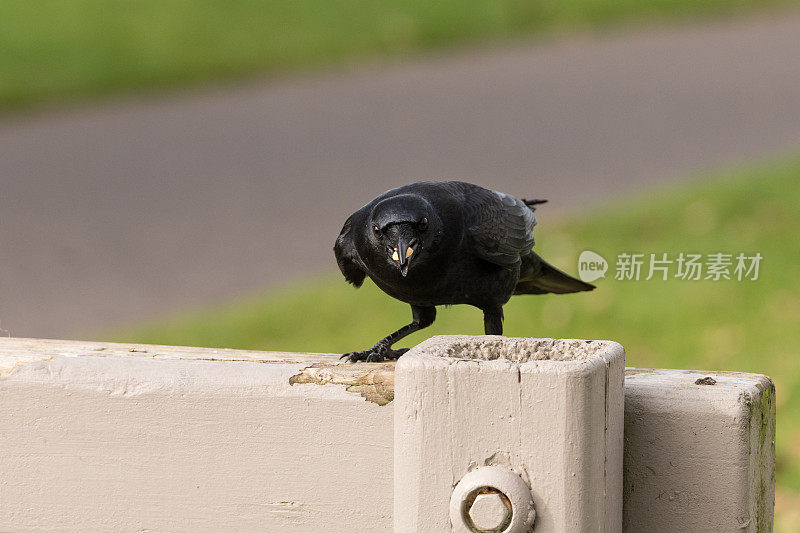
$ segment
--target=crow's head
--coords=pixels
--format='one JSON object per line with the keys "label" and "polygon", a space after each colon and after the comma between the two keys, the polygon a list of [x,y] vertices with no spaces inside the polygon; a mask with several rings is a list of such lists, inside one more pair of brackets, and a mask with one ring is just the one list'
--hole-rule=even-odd
{"label": "crow's head", "polygon": [[396,267],[405,278],[410,268],[425,261],[435,247],[442,223],[432,206],[422,197],[410,194],[402,194],[381,200],[373,209],[370,218],[369,237],[371,246],[380,254],[384,255],[386,261]]}

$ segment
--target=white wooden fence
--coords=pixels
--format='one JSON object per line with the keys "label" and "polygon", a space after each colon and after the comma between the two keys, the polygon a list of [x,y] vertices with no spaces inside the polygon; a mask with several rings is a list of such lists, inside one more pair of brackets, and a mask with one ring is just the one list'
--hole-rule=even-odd
{"label": "white wooden fence", "polygon": [[630,532],[771,531],[774,494],[775,389],[766,375],[624,368],[624,351],[617,342],[479,337],[435,337],[416,347],[397,363],[341,364],[337,356],[28,339],[0,339],[0,531],[300,531],[304,532],[579,531]]}

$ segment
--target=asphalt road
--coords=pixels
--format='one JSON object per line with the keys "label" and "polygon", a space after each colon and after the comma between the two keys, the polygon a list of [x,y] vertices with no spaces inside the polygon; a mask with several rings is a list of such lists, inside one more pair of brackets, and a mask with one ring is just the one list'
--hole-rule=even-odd
{"label": "asphalt road", "polygon": [[552,202],[540,211],[541,233],[553,213],[574,210],[641,187],[703,169],[788,150],[800,143],[800,12],[786,15],[679,29],[652,29],[633,34],[584,37],[546,44],[520,43],[508,48],[451,53],[402,64],[375,65],[171,96],[109,102],[96,107],[0,118],[0,327],[15,336],[80,337],[114,326],[217,301],[305,275],[335,269],[331,246],[346,216],[382,190],[421,178],[465,179],[523,196],[549,198]]}

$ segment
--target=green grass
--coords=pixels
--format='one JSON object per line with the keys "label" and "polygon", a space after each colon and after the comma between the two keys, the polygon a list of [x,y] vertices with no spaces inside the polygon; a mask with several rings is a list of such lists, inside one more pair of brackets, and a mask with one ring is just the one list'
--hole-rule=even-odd
{"label": "green grass", "polygon": [[500,39],[516,35],[579,30],[639,19],[646,20],[732,12],[795,0],[537,0],[464,0],[460,1],[398,0],[229,0],[224,2],[204,0],[37,0],[6,0],[0,3],[0,110],[57,100],[81,98],[122,91],[191,84],[204,80],[226,79],[356,58],[411,52],[446,45]]}
{"label": "green grass", "polygon": [[[626,347],[629,366],[748,371],[769,374],[776,382],[778,409],[778,483],[785,493],[800,494],[800,247],[796,239],[800,232],[800,158],[761,168],[751,168],[667,189],[657,190],[557,224],[548,222],[547,206],[541,207],[536,249],[547,259],[575,273],[578,253],[588,248],[607,258],[612,267],[593,293],[516,297],[505,307],[507,336],[600,338],[617,340]],[[409,308],[383,294],[369,282],[357,291],[332,274],[239,302],[114,335],[116,339],[139,342],[298,351],[340,352],[369,347],[377,338],[409,321]],[[763,257],[758,281],[618,281],[613,279],[615,258],[621,252],[661,253],[698,252],[761,253]],[[411,346],[433,334],[482,333],[482,316],[477,309],[461,306],[440,310],[436,325],[407,339]]]}

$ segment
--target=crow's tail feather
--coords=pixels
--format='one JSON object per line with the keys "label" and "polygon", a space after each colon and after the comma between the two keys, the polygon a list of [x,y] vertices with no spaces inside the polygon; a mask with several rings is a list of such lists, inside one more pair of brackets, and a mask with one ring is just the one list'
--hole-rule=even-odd
{"label": "crow's tail feather", "polygon": [[584,282],[567,274],[546,262],[536,254],[532,252],[529,256],[524,257],[520,278],[515,288],[514,294],[540,294],[551,293],[562,294],[594,290],[595,286]]}
{"label": "crow's tail feather", "polygon": [[525,199],[523,197],[522,201],[532,210],[535,210],[536,206],[540,204],[543,204],[548,202],[548,200],[544,199]]}

